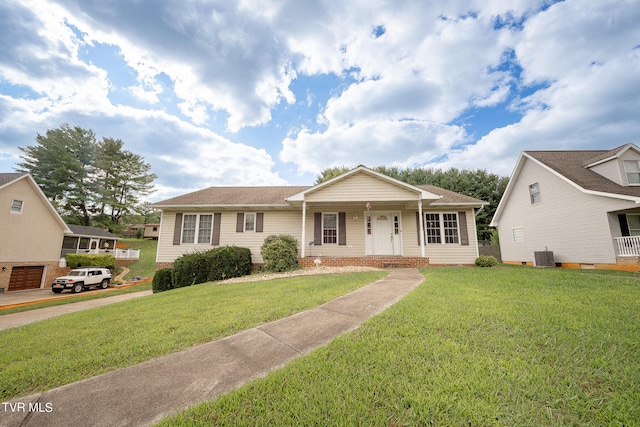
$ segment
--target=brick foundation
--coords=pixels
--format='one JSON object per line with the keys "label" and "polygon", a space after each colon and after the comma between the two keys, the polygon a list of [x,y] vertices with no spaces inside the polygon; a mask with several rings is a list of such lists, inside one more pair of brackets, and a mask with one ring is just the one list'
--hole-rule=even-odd
{"label": "brick foundation", "polygon": [[[615,264],[601,264],[579,263],[564,262],[560,263],[556,263],[556,267],[571,269],[594,269],[615,270],[635,272],[640,272],[640,257],[618,257]],[[535,266],[533,262],[526,262],[504,261],[503,264]]]}

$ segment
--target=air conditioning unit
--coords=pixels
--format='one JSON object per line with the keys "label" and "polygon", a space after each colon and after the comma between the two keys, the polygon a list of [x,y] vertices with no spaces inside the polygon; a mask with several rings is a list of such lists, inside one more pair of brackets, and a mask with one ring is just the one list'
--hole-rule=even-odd
{"label": "air conditioning unit", "polygon": [[535,265],[537,267],[555,267],[553,251],[538,251],[534,253]]}

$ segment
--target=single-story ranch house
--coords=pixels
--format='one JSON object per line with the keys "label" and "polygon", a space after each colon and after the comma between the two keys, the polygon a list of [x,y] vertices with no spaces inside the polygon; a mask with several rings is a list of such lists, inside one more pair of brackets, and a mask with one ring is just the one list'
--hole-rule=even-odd
{"label": "single-story ranch house", "polygon": [[314,260],[320,258],[323,266],[359,265],[381,267],[411,266],[416,267],[431,264],[473,264],[478,255],[475,215],[488,203],[473,198],[430,185],[413,186],[381,174],[363,166],[359,167],[315,186],[229,187],[212,187],[156,203],[152,206],[162,212],[156,263],[158,268],[170,267],[181,255],[220,246],[233,245],[250,248],[254,265],[262,263],[260,248],[267,236],[277,234],[290,234],[299,241],[299,264],[304,267],[314,266]]}

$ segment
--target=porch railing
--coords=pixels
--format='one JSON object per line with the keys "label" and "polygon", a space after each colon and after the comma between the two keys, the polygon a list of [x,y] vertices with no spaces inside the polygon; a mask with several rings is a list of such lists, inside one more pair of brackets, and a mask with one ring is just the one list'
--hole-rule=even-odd
{"label": "porch railing", "polygon": [[74,252],[79,253],[100,254],[109,254],[114,255],[116,259],[139,259],[140,250],[124,249],[104,250],[100,249],[101,250],[95,249],[78,249]]}
{"label": "porch railing", "polygon": [[616,237],[615,240],[617,249],[617,253],[619,257],[634,256],[640,256],[640,236],[627,236],[625,237]]}

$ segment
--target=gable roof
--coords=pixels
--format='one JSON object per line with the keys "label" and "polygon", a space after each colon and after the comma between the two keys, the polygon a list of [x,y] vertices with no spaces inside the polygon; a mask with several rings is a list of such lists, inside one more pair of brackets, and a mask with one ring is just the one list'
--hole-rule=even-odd
{"label": "gable roof", "polygon": [[68,233],[71,231],[60,215],[53,206],[42,191],[33,178],[29,173],[0,173],[0,190],[22,179],[28,180],[27,181],[38,195],[42,201],[47,207],[50,212],[60,224],[64,230],[64,233]]}
{"label": "gable roof", "polygon": [[290,207],[293,203],[303,201],[305,195],[318,190],[337,183],[357,173],[366,173],[405,189],[409,189],[416,194],[416,198],[420,194],[424,199],[434,201],[431,205],[463,205],[482,206],[489,203],[471,197],[430,185],[422,185],[414,186],[371,170],[363,166],[359,166],[351,171],[314,186],[270,186],[248,187],[212,187],[172,198],[153,204],[154,208],[194,208],[217,207],[223,208],[242,207]]}
{"label": "gable roof", "polygon": [[505,204],[513,190],[513,186],[526,160],[532,161],[570,184],[584,193],[628,200],[640,203],[640,186],[623,186],[595,172],[588,168],[620,156],[629,149],[640,150],[633,144],[626,144],[611,150],[576,150],[554,151],[525,151],[521,153],[490,226],[496,226]]}
{"label": "gable roof", "polygon": [[72,233],[64,233],[67,234],[71,234],[79,236],[101,238],[118,239],[118,237],[107,230],[96,227],[85,226],[81,225],[73,225],[69,224],[68,226],[71,232]]}

